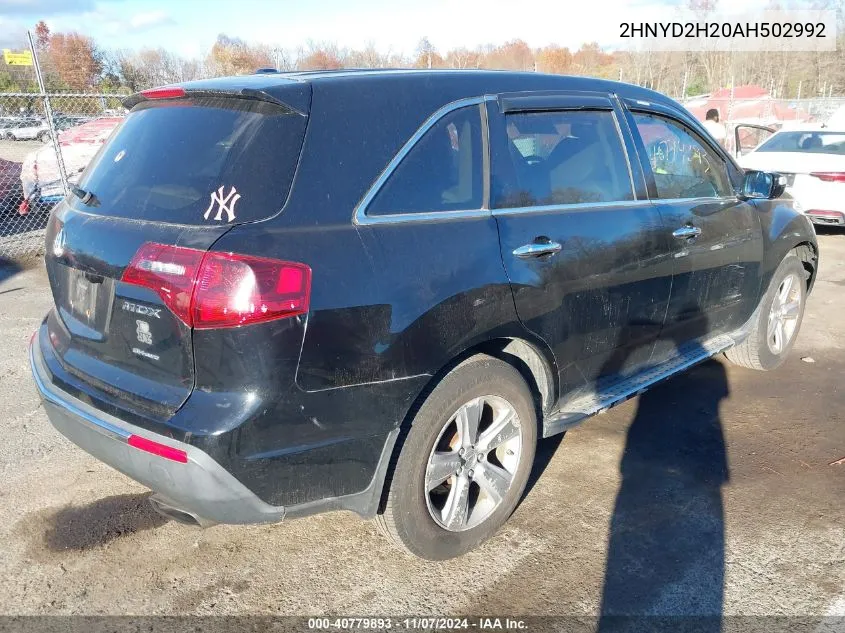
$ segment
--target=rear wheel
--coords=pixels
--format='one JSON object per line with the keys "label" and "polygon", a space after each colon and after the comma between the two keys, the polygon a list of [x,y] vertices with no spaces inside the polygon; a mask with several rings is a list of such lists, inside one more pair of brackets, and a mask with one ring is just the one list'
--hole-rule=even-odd
{"label": "rear wheel", "polygon": [[43,143],[45,143],[50,139],[50,135],[48,131],[43,131],[38,135],[37,140]]}
{"label": "rear wheel", "polygon": [[481,354],[466,361],[450,371],[429,394],[414,416],[406,438],[395,462],[384,511],[377,519],[383,531],[394,542],[415,555],[432,560],[446,559],[464,554],[494,534],[515,509],[524,490],[533,463],[537,434],[537,423],[533,396],[518,370],[497,359]]}
{"label": "rear wheel", "polygon": [[806,273],[800,260],[794,252],[790,252],[779,265],[773,276],[768,290],[761,301],[753,327],[747,338],[741,343],[725,353],[726,357],[733,363],[748,368],[760,370],[773,370],[784,362],[796,339],[803,317],[807,292]]}

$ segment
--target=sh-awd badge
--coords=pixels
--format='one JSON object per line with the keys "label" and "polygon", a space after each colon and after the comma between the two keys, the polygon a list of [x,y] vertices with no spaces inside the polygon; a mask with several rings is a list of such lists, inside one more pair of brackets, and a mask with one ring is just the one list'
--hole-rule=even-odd
{"label": "sh-awd badge", "polygon": [[137,329],[136,330],[137,338],[139,342],[149,345],[153,344],[152,334],[151,333],[149,323],[145,321],[141,320],[136,320]]}

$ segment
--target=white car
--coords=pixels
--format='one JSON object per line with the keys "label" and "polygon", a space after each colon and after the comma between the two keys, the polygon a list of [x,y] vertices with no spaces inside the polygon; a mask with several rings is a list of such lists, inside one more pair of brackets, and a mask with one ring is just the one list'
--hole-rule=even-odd
{"label": "white car", "polygon": [[[49,209],[65,195],[62,184],[55,151],[51,143],[29,153],[24,159],[21,170],[21,178],[24,200],[18,212],[25,215],[32,209]],[[123,121],[122,117],[101,117],[61,132],[59,136],[59,143],[66,172],[69,182],[75,183],[90,161],[114,130]]]}
{"label": "white car", "polygon": [[46,141],[49,137],[49,128],[44,120],[34,117],[23,117],[7,118],[0,121],[0,137],[9,140],[35,140]]}
{"label": "white car", "polygon": [[783,129],[774,133],[748,153],[742,153],[741,135],[747,138],[751,128],[757,131],[770,129],[759,126],[741,125],[736,127],[738,162],[745,169],[779,172],[787,178],[787,191],[796,201],[796,208],[800,208],[816,224],[845,226],[845,127],[834,129],[808,126],[802,129],[793,128]]}

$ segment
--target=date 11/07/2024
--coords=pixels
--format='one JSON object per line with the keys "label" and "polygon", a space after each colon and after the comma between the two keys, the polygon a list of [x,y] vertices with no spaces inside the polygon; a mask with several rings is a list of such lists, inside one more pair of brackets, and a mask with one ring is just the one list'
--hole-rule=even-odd
{"label": "date 11/07/2024", "polygon": [[308,618],[308,630],[389,630],[393,629],[406,630],[459,630],[506,631],[523,631],[527,629],[526,621],[519,619],[491,617],[467,618],[458,618],[436,617],[424,617],[391,618],[371,617],[340,617]]}

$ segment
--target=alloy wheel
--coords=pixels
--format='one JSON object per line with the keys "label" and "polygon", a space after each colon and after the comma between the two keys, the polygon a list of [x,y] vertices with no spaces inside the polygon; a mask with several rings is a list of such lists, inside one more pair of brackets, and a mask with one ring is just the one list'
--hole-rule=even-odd
{"label": "alloy wheel", "polygon": [[768,320],[767,335],[767,343],[770,351],[776,355],[781,355],[791,341],[797,329],[801,308],[802,295],[800,286],[801,282],[796,274],[790,274],[782,280],[773,299]]}
{"label": "alloy wheel", "polygon": [[510,488],[520,462],[522,446],[520,420],[513,406],[501,397],[489,395],[476,398],[462,405],[443,427],[428,458],[424,486],[426,502],[430,514],[437,524],[450,531],[464,531],[477,526],[486,520],[499,506]]}

